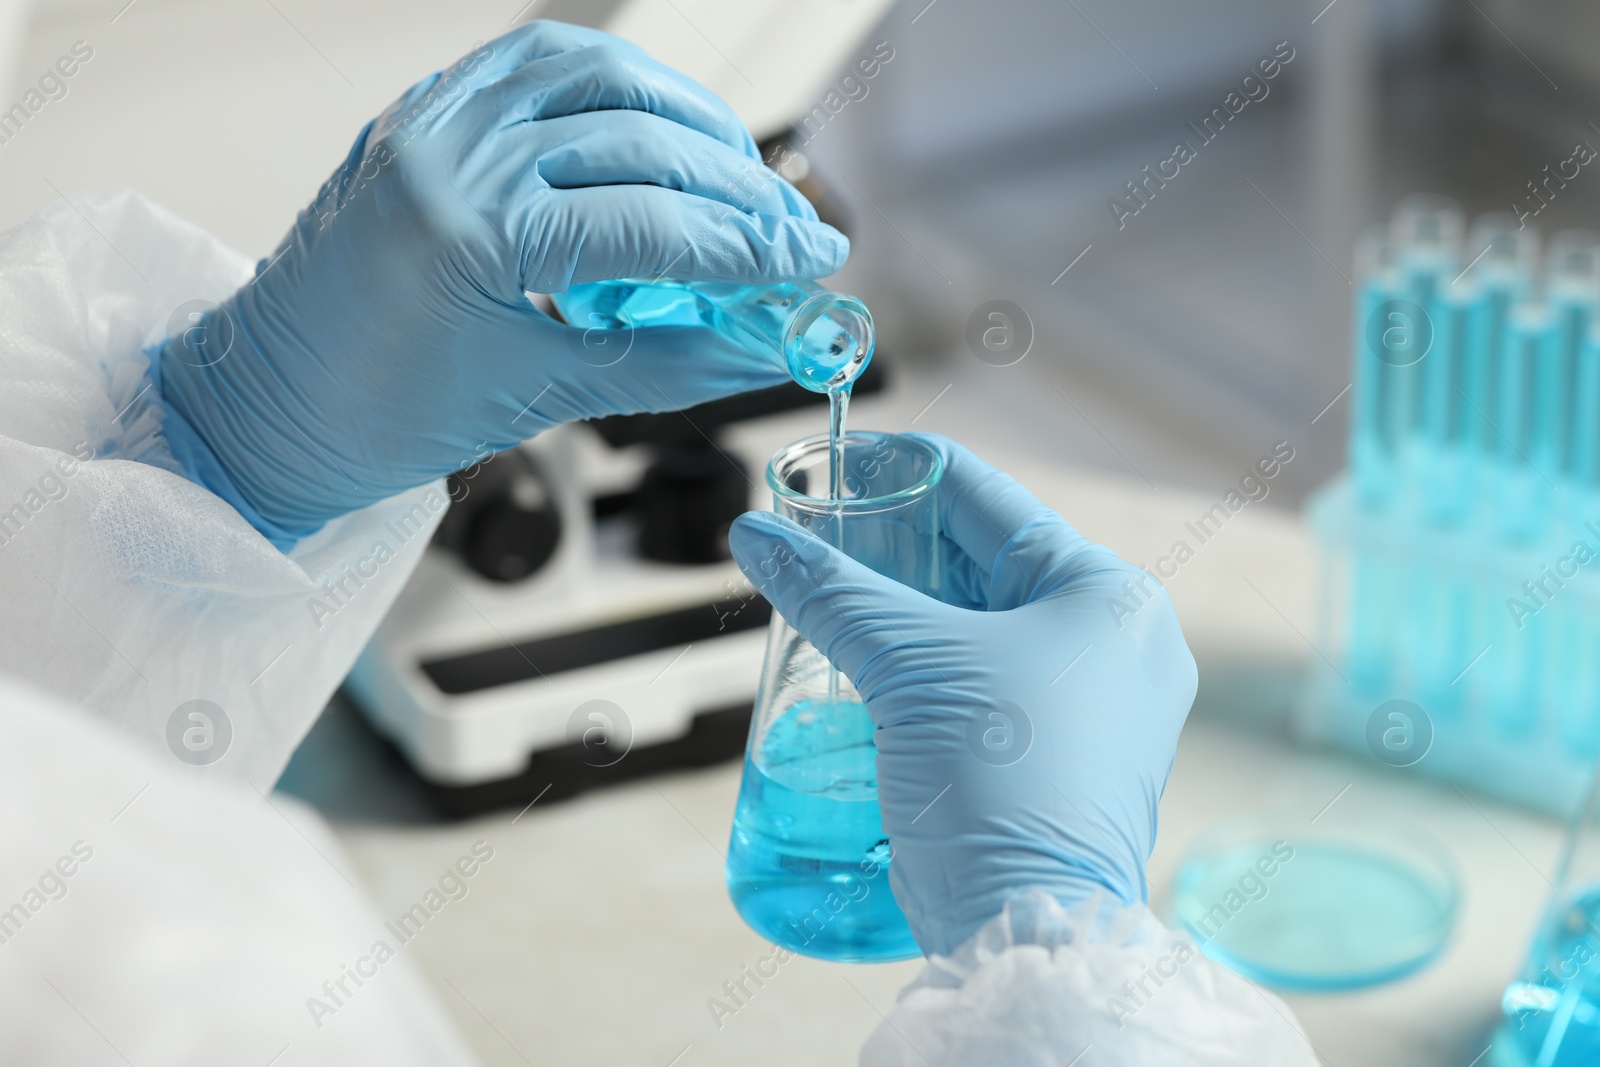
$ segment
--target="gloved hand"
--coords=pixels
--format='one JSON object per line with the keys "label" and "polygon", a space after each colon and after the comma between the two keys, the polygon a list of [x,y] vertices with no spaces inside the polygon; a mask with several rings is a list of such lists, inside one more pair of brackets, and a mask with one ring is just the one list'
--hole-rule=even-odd
{"label": "gloved hand", "polygon": [[[1087,540],[1012,479],[945,438],[915,435],[940,451],[947,468],[938,491],[944,603],[887,579],[771,512],[745,514],[732,527],[730,543],[741,568],[782,615],[854,683],[876,727],[879,804],[893,851],[890,886],[925,954],[950,954],[1019,891],[1038,886],[1069,905],[1101,889],[1127,903],[1148,901],[1144,869],[1156,835],[1157,808],[1198,679],[1169,598],[1151,576]],[[1110,610],[1111,600],[1138,606],[1131,615]]]}
{"label": "gloved hand", "polygon": [[546,22],[519,27],[416,85],[362,131],[345,161],[249,284],[152,352],[153,376],[167,410],[167,437],[190,476],[227,499],[283,547],[327,520],[443,475],[564,421],[621,413],[669,410],[787,380],[781,370],[709,329],[660,327],[608,339],[559,322],[533,307],[523,292],[552,293],[585,281],[664,274],[683,279],[759,283],[824,276],[843,264],[848,242],[818,219],[799,192],[763,166],[749,133],[710,91],[653,61],[641,49],[599,31]]}

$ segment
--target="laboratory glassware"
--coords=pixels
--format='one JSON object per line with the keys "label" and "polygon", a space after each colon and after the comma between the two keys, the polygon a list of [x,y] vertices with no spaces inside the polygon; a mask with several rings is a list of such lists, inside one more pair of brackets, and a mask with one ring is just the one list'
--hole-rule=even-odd
{"label": "laboratory glassware", "polygon": [[1403,199],[1393,212],[1390,230],[1390,238],[1407,281],[1408,295],[1425,305],[1442,285],[1448,283],[1460,269],[1465,221],[1459,204],[1450,198],[1428,194],[1419,194]]}
{"label": "laboratory glassware", "polygon": [[[879,814],[873,725],[860,695],[783,617],[774,614],[748,742],[744,772],[726,863],[726,882],[735,907],[753,929],[776,944],[805,955],[837,961],[874,962],[914,958],[919,951],[889,886],[890,845]],[[940,454],[922,441],[882,433],[852,432],[844,437],[844,500],[830,500],[829,435],[810,436],[777,452],[766,470],[775,510],[876,571],[935,598],[940,591],[939,528],[936,496],[944,471]],[[792,562],[787,550],[780,549],[754,565],[767,578]]]}
{"label": "laboratory glassware", "polygon": [[876,337],[870,312],[858,298],[829,290],[812,282],[787,282],[763,286],[687,281],[664,278],[611,280],[577,285],[551,298],[568,322],[585,330],[584,344],[595,351],[599,360],[624,358],[627,345],[626,332],[639,327],[705,325],[741,342],[789,374],[798,383],[814,392],[831,393],[849,385],[861,374],[872,356]]}
{"label": "laboratory glassware", "polygon": [[1172,887],[1170,911],[1174,926],[1182,925],[1203,953],[1250,979],[1282,989],[1325,992],[1360,988],[1396,980],[1437,960],[1453,931],[1461,886],[1454,862],[1436,840],[1396,821],[1391,810],[1328,811],[1313,824],[1301,816],[1255,815],[1221,825],[1198,839],[1183,857]]}
{"label": "laboratory glassware", "polygon": [[1387,701],[1408,701],[1429,742],[1409,767],[1567,816],[1579,803],[1600,750],[1600,705],[1593,649],[1600,630],[1600,407],[1600,235],[1572,230],[1554,235],[1541,258],[1538,231],[1505,214],[1485,215],[1463,229],[1458,210],[1443,200],[1404,202],[1389,227],[1363,240],[1358,267],[1348,472],[1316,492],[1306,510],[1322,550],[1318,652],[1295,724],[1300,736],[1389,759],[1372,748],[1368,729]]}
{"label": "laboratory glassware", "polygon": [[1506,990],[1502,999],[1503,1022],[1491,1046],[1490,1067],[1575,1067],[1600,1063],[1600,776],[1592,780],[1587,797],[1569,827],[1553,891],[1537,923],[1522,971]]}

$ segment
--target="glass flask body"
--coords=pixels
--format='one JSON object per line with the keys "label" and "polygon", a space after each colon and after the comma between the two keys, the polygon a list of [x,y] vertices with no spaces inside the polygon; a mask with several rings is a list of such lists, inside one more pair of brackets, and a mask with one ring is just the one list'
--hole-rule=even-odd
{"label": "glass flask body", "polygon": [[[873,725],[859,693],[779,615],[773,615],[726,865],[726,881],[736,909],[753,929],[776,944],[807,956],[838,961],[883,962],[917,957],[919,950],[888,884],[892,852],[879,813]],[[939,535],[936,494],[944,466],[937,452],[918,441],[881,433],[850,433],[844,438],[844,500],[829,501],[829,440],[826,434],[808,438],[779,451],[767,469],[777,511],[888,577],[935,597],[939,594]],[[769,577],[790,562],[782,550],[757,564]]]}
{"label": "glass flask body", "polygon": [[1522,973],[1507,988],[1502,999],[1503,1022],[1490,1050],[1491,1067],[1575,1067],[1600,1063],[1600,780],[1597,776],[1569,830],[1555,887],[1534,931]]}
{"label": "glass flask body", "polygon": [[[581,284],[551,298],[568,322],[587,331],[625,331],[640,327],[697,325],[711,327],[767,358],[808,390],[827,393],[853,383],[869,362],[876,342],[871,313],[858,298],[825,289],[813,282],[789,282],[760,286],[658,279],[625,279]],[[596,347],[612,342],[610,338],[597,338]]]}

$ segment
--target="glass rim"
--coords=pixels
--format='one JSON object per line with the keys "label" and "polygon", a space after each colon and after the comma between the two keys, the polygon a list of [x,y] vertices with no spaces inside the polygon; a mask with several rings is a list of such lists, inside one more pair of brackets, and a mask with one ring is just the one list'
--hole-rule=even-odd
{"label": "glass rim", "polygon": [[[850,294],[823,289],[812,283],[810,288],[815,289],[792,310],[781,341],[781,353],[794,379],[805,388],[822,394],[850,383],[860,376],[871,359],[875,345],[875,325],[869,309],[860,299]],[[855,351],[838,366],[827,381],[818,382],[805,373],[806,368],[799,363],[798,350],[803,338],[818,319],[840,312],[843,319],[835,319],[835,325],[856,342]]]}
{"label": "glass rim", "polygon": [[829,434],[824,432],[807,436],[780,448],[769,461],[766,468],[766,479],[775,496],[806,509],[821,512],[861,512],[881,510],[911,502],[930,493],[942,479],[945,464],[938,450],[917,439],[884,431],[849,430],[844,435],[848,446],[853,441],[897,440],[929,457],[929,471],[909,486],[880,496],[835,500],[799,492],[787,485],[779,475],[780,467],[791,470],[798,461],[819,452],[825,455],[829,446]]}

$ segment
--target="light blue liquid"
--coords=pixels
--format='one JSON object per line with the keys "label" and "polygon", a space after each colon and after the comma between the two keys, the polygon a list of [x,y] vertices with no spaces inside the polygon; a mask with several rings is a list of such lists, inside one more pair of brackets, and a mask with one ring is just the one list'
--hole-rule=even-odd
{"label": "light blue liquid", "polygon": [[1495,1064],[1501,1067],[1589,1067],[1600,1062],[1600,888],[1589,886],[1550,924],[1533,947],[1531,958],[1539,973],[1508,988],[1502,1001],[1506,1019],[1495,1041]]}
{"label": "light blue liquid", "polygon": [[1262,878],[1257,862],[1270,851],[1266,844],[1235,848],[1192,860],[1181,869],[1174,886],[1174,913],[1206,955],[1253,980],[1281,988],[1318,991],[1350,989],[1391,981],[1419,969],[1437,956],[1454,922],[1454,888],[1443,885],[1418,868],[1385,851],[1331,841],[1294,841],[1292,858],[1277,864],[1274,875]]}
{"label": "light blue liquid", "polygon": [[730,895],[744,922],[773,943],[807,956],[842,962],[886,962],[913,958],[921,954],[889,887],[890,846],[879,813],[872,725],[863,704],[851,701],[801,701],[771,724],[757,752],[748,755],[725,868]]}
{"label": "light blue liquid", "polygon": [[794,283],[755,286],[656,279],[603,281],[578,285],[552,298],[568,322],[584,329],[617,330],[657,326],[707,326],[763,353],[801,385],[815,392],[833,392],[855,380],[872,356],[874,335],[869,312],[856,298]]}

